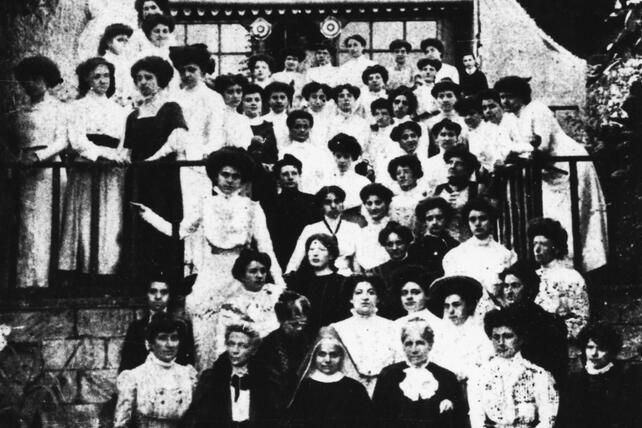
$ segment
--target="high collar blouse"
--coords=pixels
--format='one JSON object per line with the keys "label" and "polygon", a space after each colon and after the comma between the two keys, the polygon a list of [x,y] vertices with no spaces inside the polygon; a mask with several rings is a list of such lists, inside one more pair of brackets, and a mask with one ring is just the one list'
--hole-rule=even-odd
{"label": "high collar blouse", "polygon": [[482,428],[490,425],[505,428],[552,428],[555,424],[559,403],[559,397],[552,376],[546,371],[530,362],[517,353],[514,357],[508,359],[495,357],[475,371],[468,384],[468,395],[472,428]]}

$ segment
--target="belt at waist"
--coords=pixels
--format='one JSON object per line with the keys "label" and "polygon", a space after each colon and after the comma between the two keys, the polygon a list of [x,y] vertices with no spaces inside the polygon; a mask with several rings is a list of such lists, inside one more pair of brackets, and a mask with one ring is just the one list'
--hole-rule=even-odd
{"label": "belt at waist", "polygon": [[118,147],[119,143],[119,139],[102,134],[86,134],[86,137],[93,143],[97,145],[114,149]]}

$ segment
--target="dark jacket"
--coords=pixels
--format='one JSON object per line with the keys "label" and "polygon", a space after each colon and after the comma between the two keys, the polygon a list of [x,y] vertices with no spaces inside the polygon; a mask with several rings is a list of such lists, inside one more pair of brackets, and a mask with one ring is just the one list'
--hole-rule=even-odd
{"label": "dark jacket", "polygon": [[[181,428],[227,428],[232,426],[232,398],[231,389],[232,365],[226,352],[217,359],[212,368],[204,371],[200,377],[193,396],[192,402],[181,423]],[[251,360],[248,366],[248,386],[250,393],[250,418],[248,427],[259,427],[256,423],[263,399],[262,394],[262,387],[256,366]]]}
{"label": "dark jacket", "polygon": [[[132,322],[129,326],[126,334],[121,352],[121,359],[118,373],[135,368],[144,363],[149,352],[145,344],[147,332],[147,328],[149,324],[149,316],[147,313],[143,318]],[[180,334],[181,339],[180,342],[176,362],[182,365],[194,365],[194,357],[195,353],[193,333],[191,323],[186,320],[180,320],[184,330]]]}
{"label": "dark jacket", "polygon": [[408,252],[410,258],[415,260],[419,265],[424,267],[431,274],[435,275],[435,278],[443,275],[442,261],[446,253],[461,243],[447,233],[443,236],[439,237],[427,235],[417,238],[411,245]]}
{"label": "dark jacket", "polygon": [[[438,388],[434,395],[428,399],[422,399],[414,401],[405,396],[399,385],[406,377],[404,370],[409,367],[405,361],[387,367],[380,373],[373,397],[374,408],[377,415],[379,428],[412,428],[416,427],[445,428],[460,428],[468,426],[468,408],[463,396],[461,387],[453,373],[433,363],[429,363],[425,370],[430,371],[439,384]],[[453,405],[453,410],[442,414],[438,411],[440,404],[444,400],[450,400]]]}

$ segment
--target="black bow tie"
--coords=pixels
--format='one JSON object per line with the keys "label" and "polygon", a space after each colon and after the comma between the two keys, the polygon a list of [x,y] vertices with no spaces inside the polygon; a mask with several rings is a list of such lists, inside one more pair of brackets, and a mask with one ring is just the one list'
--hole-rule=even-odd
{"label": "black bow tie", "polygon": [[238,400],[241,390],[249,390],[248,380],[249,380],[247,375],[240,376],[236,375],[232,375],[231,380],[231,385],[234,389],[234,403]]}

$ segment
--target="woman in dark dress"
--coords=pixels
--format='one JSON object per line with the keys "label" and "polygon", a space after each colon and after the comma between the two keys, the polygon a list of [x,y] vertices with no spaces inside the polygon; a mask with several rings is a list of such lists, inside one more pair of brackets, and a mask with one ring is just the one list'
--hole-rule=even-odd
{"label": "woman in dark dress", "polygon": [[346,318],[349,314],[347,307],[341,304],[342,288],[345,277],[336,273],[334,263],[339,253],[338,245],[335,237],[325,234],[312,234],[305,243],[305,257],[299,269],[287,280],[288,288],[307,297],[311,302],[310,325],[311,331],[316,333],[320,327],[326,326],[332,323]]}
{"label": "woman in dark dress", "polygon": [[427,322],[420,318],[412,318],[401,328],[401,339],[406,358],[405,362],[396,363],[385,368],[380,375],[374,391],[373,402],[377,416],[379,427],[409,428],[414,427],[447,428],[460,428],[468,426],[467,414],[468,410],[456,377],[453,373],[429,361],[428,357],[434,340],[434,334]]}
{"label": "woman in dark dress", "polygon": [[580,348],[583,349],[582,358],[585,364],[581,371],[570,375],[565,394],[561,395],[559,426],[563,428],[630,428],[642,426],[642,392],[639,381],[639,372],[636,376],[632,369],[626,369],[621,361],[615,359],[622,346],[622,339],[619,333],[609,326],[601,324],[590,324],[580,332],[578,339]]}
{"label": "woman in dark dress", "polygon": [[241,106],[244,115],[249,119],[252,132],[254,136],[252,142],[258,142],[263,149],[263,158],[262,163],[273,165],[278,159],[277,143],[273,124],[263,118],[264,107],[263,90],[259,85],[251,83],[247,85],[243,90],[243,96]]}
{"label": "woman in dark dress", "polygon": [[331,328],[323,328],[315,345],[302,365],[305,369],[290,405],[287,410],[283,426],[289,428],[299,427],[304,428],[364,428],[373,426],[372,405],[365,387],[357,380],[358,374],[350,357],[335,331]]}
{"label": "woman in dark dress", "polygon": [[[177,103],[168,101],[165,89],[173,76],[173,67],[161,57],[146,57],[133,64],[131,71],[132,78],[143,99],[142,104],[127,117],[124,144],[124,148],[131,150],[131,161],[175,160],[183,151],[183,143],[187,134],[187,127],[181,108]],[[128,199],[134,203],[143,204],[171,223],[179,223],[183,216],[179,169],[165,166],[143,166],[133,170],[129,177],[128,189],[131,193]],[[178,254],[180,245],[136,217],[132,225],[132,233],[135,247],[130,261],[136,266],[137,271],[144,279],[160,271],[170,274],[183,267],[176,265],[183,260]]]}

